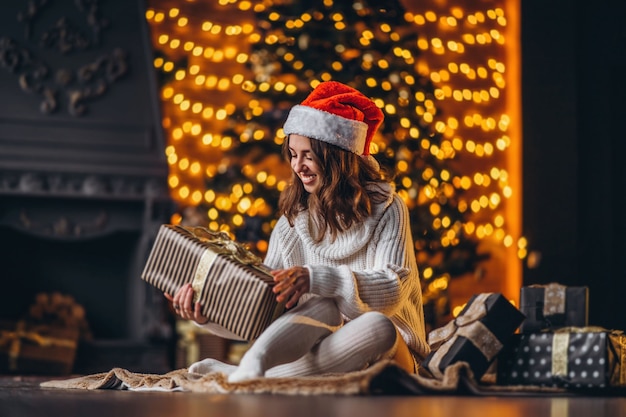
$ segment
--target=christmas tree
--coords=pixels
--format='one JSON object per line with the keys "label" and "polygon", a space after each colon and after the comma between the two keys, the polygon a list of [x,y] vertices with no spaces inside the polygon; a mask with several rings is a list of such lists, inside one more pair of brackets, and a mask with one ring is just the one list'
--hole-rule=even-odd
{"label": "christmas tree", "polygon": [[[306,2],[286,2],[255,8],[258,34],[247,63],[254,77],[241,84],[250,97],[249,104],[233,111],[221,136],[234,139],[224,154],[226,163],[221,164],[222,169],[206,178],[205,187],[212,196],[194,209],[196,214],[214,210],[215,215],[237,239],[262,255],[276,218],[278,196],[289,175],[289,167],[280,157],[280,145],[284,139],[281,128],[290,108],[304,99],[316,84],[324,80],[335,80],[348,84],[375,100],[385,114],[385,120],[371,150],[380,163],[395,174],[396,188],[409,207],[415,247],[424,288],[434,288],[430,283],[442,279],[441,292],[424,291],[427,321],[446,314],[448,306],[445,291],[448,279],[473,271],[486,256],[478,253],[476,240],[463,233],[467,213],[459,203],[463,190],[454,169],[456,154],[452,148],[444,145],[434,123],[438,111],[433,86],[427,76],[417,73],[416,58],[419,53],[415,26],[405,20],[403,6],[396,0],[369,0],[343,1],[318,0]],[[220,198],[229,204],[215,204]]]}

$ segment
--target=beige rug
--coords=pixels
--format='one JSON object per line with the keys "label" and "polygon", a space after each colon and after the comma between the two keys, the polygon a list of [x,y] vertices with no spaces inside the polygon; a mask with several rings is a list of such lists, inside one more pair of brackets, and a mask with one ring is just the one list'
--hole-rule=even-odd
{"label": "beige rug", "polygon": [[229,384],[224,374],[218,373],[204,375],[190,374],[184,368],[160,375],[136,373],[120,368],[115,368],[108,372],[65,379],[52,380],[41,383],[41,387],[46,388],[94,390],[101,389],[125,389],[141,391],[181,391],[220,394],[226,393],[237,394],[322,395],[490,395],[568,395],[567,391],[561,389],[526,386],[506,387],[475,381],[469,368],[466,363],[458,363],[447,368],[442,380],[407,373],[392,362],[384,361],[376,364],[364,371],[311,377],[287,378],[260,378],[236,384]]}

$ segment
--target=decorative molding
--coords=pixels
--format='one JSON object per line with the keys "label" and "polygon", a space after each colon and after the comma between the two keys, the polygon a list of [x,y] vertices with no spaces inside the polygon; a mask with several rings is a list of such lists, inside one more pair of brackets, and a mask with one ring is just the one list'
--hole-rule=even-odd
{"label": "decorative molding", "polygon": [[86,105],[83,103],[87,100],[92,100],[104,94],[109,86],[124,75],[128,70],[128,64],[126,58],[126,52],[120,48],[116,48],[110,55],[105,55],[100,57],[94,61],[78,69],[77,76],[79,83],[82,86],[92,81],[92,86],[87,86],[67,90],[67,94],[69,101],[69,113],[74,116],[82,116],[86,111]]}
{"label": "decorative molding", "polygon": [[[85,115],[88,109],[86,102],[99,98],[120,78],[128,72],[128,52],[118,46],[110,52],[105,52],[99,57],[82,65],[76,69],[62,67],[52,70],[51,64],[40,59],[26,46],[21,45],[12,37],[4,36],[0,38],[0,66],[17,76],[19,87],[25,92],[42,97],[39,108],[41,113],[52,114],[60,108],[60,97],[65,97],[67,102],[67,110],[70,115],[77,117]],[[62,55],[74,54],[93,49],[100,45],[103,30],[110,26],[109,20],[100,16],[99,0],[76,0],[75,4],[84,16],[86,24],[90,31],[90,36],[85,34],[65,16],[60,18],[53,27],[45,30],[36,44],[32,38],[34,25],[52,2],[45,0],[30,0],[27,5],[27,9],[18,13],[17,20],[25,26],[25,40],[31,48],[56,49]]]}
{"label": "decorative molding", "polygon": [[73,174],[63,173],[48,173],[28,171],[29,172],[0,172],[0,195],[13,195],[59,197],[98,198],[116,200],[169,200],[169,191],[164,181],[154,177],[138,177],[107,175]]}
{"label": "decorative molding", "polygon": [[109,217],[106,211],[102,211],[95,216],[91,221],[85,222],[73,221],[66,216],[62,215],[55,220],[48,223],[38,222],[23,209],[20,213],[20,221],[22,228],[33,234],[61,238],[74,237],[72,238],[82,237],[86,237],[104,232],[108,224]]}
{"label": "decorative molding", "polygon": [[[56,44],[60,52],[64,53],[68,53],[75,49],[85,49],[90,47],[95,44],[99,44],[102,30],[108,27],[110,23],[109,20],[100,15],[99,4],[99,0],[75,0],[75,5],[84,16],[87,24],[91,31],[92,35],[91,39],[76,29],[72,27],[65,17],[60,18],[54,27],[46,30],[42,36],[41,41],[45,46]],[[25,10],[17,13],[17,20],[25,25],[25,39],[30,40],[32,36],[32,29],[38,17],[41,16],[41,11],[52,1],[46,0],[29,0]]]}

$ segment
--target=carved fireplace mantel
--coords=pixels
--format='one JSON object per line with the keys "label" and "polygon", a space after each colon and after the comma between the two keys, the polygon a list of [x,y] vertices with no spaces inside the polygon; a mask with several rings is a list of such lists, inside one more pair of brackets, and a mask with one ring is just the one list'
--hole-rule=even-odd
{"label": "carved fireplace mantel", "polygon": [[[0,237],[3,241],[1,278],[3,286],[16,290],[14,299],[0,307],[0,318],[18,314],[33,294],[40,289],[60,288],[84,303],[88,318],[101,325],[103,338],[142,342],[151,338],[163,319],[139,275],[158,227],[169,219],[172,204],[169,197],[158,91],[152,60],[152,51],[143,2],[139,0],[6,0],[0,6]],[[75,268],[77,252],[83,258],[79,274]],[[115,259],[116,265],[107,265],[107,259]]]}

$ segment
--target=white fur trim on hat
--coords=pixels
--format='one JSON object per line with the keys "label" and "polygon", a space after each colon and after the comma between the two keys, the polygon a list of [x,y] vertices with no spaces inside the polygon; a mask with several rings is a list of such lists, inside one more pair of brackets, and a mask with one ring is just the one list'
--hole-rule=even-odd
{"label": "white fur trim on hat", "polygon": [[359,155],[363,155],[368,129],[368,125],[364,122],[346,118],[327,112],[310,107],[301,105],[295,105],[290,111],[283,128],[285,135],[298,134],[306,137],[320,140],[335,145]]}

